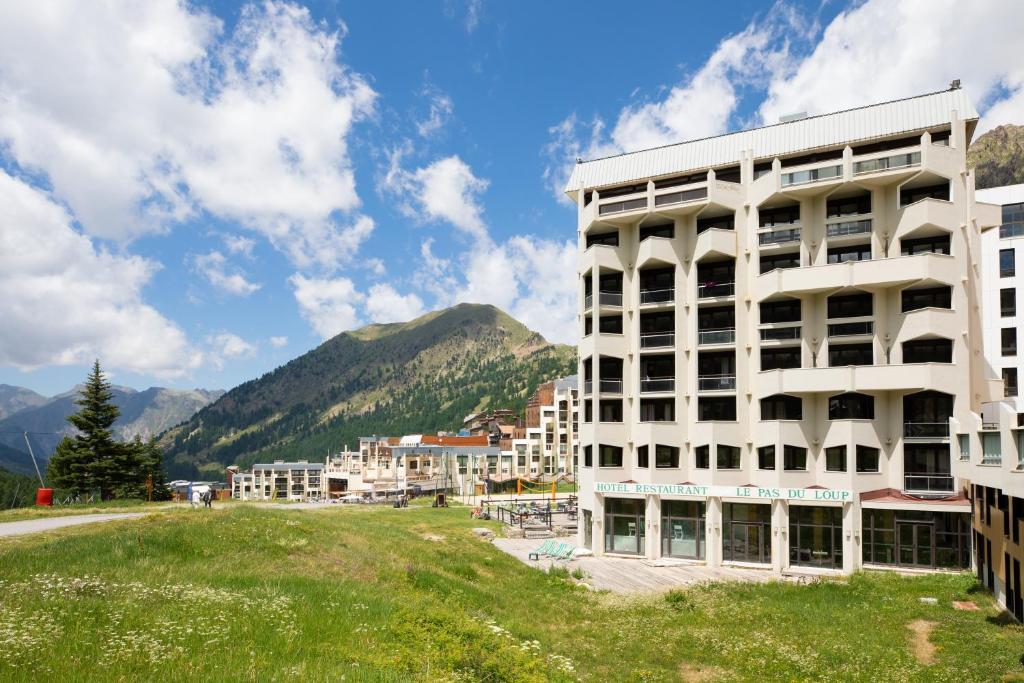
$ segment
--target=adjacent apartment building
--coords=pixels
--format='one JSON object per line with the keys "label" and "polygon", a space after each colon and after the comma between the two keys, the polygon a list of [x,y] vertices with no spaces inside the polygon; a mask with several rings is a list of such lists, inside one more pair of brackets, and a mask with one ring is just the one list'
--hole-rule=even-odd
{"label": "adjacent apartment building", "polygon": [[574,480],[578,453],[579,413],[579,386],[578,377],[574,375],[541,384],[527,402],[525,423],[517,427],[511,445],[514,464],[502,472],[516,477],[540,481],[565,480]]}
{"label": "adjacent apartment building", "polygon": [[780,571],[795,565],[853,572],[864,565],[967,568],[971,563],[971,482],[980,466],[986,414],[1002,415],[1003,384],[981,356],[981,233],[1002,223],[999,206],[977,202],[965,155],[979,116],[965,92],[955,89],[815,117],[795,116],[780,124],[577,164],[566,189],[578,208],[581,403],[579,543],[601,553],[756,564]]}
{"label": "adjacent apartment building", "polygon": [[981,460],[972,460],[969,476],[974,506],[973,528],[975,533],[976,567],[979,580],[993,591],[999,601],[1019,620],[1024,620],[1021,568],[1024,557],[1021,523],[1024,518],[1024,442],[1021,438],[1021,429],[1024,424],[1024,401],[1019,393],[1019,382],[1024,364],[1024,349],[1017,351],[1024,313],[1018,314],[1018,307],[1024,304],[1024,184],[976,191],[977,200],[999,205],[1001,209],[1001,224],[998,230],[987,231],[982,238],[982,306],[984,322],[984,355],[993,373],[1003,378],[1005,397],[997,415],[994,411],[987,420],[993,426],[1010,423],[1011,429],[991,429],[985,433]]}

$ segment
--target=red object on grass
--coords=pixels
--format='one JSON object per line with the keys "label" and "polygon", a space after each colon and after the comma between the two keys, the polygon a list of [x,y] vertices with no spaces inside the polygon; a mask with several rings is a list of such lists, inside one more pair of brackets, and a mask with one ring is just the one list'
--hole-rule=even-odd
{"label": "red object on grass", "polygon": [[53,506],[53,488],[37,488],[36,506]]}

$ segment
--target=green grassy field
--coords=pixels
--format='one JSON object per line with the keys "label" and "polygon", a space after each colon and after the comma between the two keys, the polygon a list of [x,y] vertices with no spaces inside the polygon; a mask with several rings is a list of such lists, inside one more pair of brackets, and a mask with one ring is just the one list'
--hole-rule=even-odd
{"label": "green grassy field", "polygon": [[[976,591],[971,575],[931,575],[909,578],[886,573],[864,574],[847,581],[796,585],[719,584],[639,598],[589,592],[567,578],[524,566],[473,535],[467,509],[339,507],[310,511],[232,505],[210,511],[174,510],[145,518],[0,541],[0,681],[60,680],[445,681],[647,681],[738,680],[989,681],[1020,673],[1024,634],[1020,626],[1003,624],[986,593]],[[933,621],[934,662],[926,666],[914,658],[911,621]],[[975,600],[980,612],[953,610],[953,599]],[[920,604],[921,596],[938,597],[939,605]]]}

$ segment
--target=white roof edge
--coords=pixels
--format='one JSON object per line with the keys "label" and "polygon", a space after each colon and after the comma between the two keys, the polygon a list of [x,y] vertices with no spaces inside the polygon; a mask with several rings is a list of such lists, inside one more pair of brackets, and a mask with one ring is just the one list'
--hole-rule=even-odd
{"label": "white roof edge", "polygon": [[1024,203],[1024,184],[1017,184],[1005,186],[981,189],[976,190],[975,195],[976,201],[1000,205]]}
{"label": "white roof edge", "polygon": [[583,189],[630,182],[636,180],[724,165],[738,162],[745,151],[753,151],[753,158],[768,158],[855,141],[870,140],[933,127],[949,122],[953,111],[963,120],[976,120],[980,116],[963,88],[943,91],[831,113],[827,113],[785,123],[774,124],[703,139],[689,141],[577,163],[565,188],[567,195]]}

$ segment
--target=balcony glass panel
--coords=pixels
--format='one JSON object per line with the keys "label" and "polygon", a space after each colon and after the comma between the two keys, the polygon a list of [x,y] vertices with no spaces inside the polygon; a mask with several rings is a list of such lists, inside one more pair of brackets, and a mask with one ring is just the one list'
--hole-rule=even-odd
{"label": "balcony glass panel", "polygon": [[904,438],[948,438],[950,433],[948,420],[947,422],[904,422]]}
{"label": "balcony glass panel", "polygon": [[623,201],[604,203],[600,204],[599,209],[599,214],[603,216],[632,210],[643,209],[647,207],[647,199],[644,197],[635,199]]}
{"label": "balcony glass panel", "polygon": [[734,282],[703,282],[698,284],[698,299],[715,298],[733,296],[735,293],[735,287]]}
{"label": "balcony glass panel", "polygon": [[640,389],[641,393],[669,392],[674,391],[675,385],[675,378],[647,378],[640,381]]}
{"label": "balcony glass panel", "polygon": [[733,373],[732,375],[702,375],[698,377],[698,391],[726,391],[735,390],[736,386],[736,377]]}
{"label": "balcony glass panel", "polygon": [[618,394],[622,394],[623,384],[622,379],[600,379],[599,384],[601,393]]}
{"label": "balcony glass panel", "polygon": [[921,156],[920,152],[910,152],[874,159],[854,162],[854,175],[858,174],[902,168],[912,166],[919,165],[921,161]]}
{"label": "balcony glass panel", "polygon": [[640,344],[641,348],[651,348],[670,347],[674,345],[674,332],[656,332],[654,333],[645,333],[640,335]]}
{"label": "balcony glass panel", "polygon": [[952,476],[943,474],[917,474],[907,473],[904,478],[904,490],[909,491],[935,493],[948,493],[954,491],[954,481]]}
{"label": "balcony glass panel", "polygon": [[702,345],[719,344],[729,344],[735,342],[735,328],[724,328],[722,329],[702,330],[698,331],[698,344]]}
{"label": "balcony glass panel", "polygon": [[763,341],[774,341],[797,340],[801,338],[802,326],[798,326],[773,328],[762,328],[760,331],[760,339]]}
{"label": "balcony glass panel", "polygon": [[827,237],[831,238],[870,233],[872,230],[872,219],[847,221],[828,224],[826,228]]}
{"label": "balcony glass panel", "polygon": [[869,335],[873,333],[873,321],[866,321],[864,322],[836,323],[828,325],[828,337],[856,336],[861,335]]}
{"label": "balcony glass panel", "polygon": [[666,288],[668,289],[646,290],[640,290],[640,304],[669,303],[674,302],[674,288]]}
{"label": "balcony glass panel", "polygon": [[783,187],[836,178],[842,176],[842,165],[836,165],[804,170],[782,174],[781,183]]}
{"label": "balcony glass panel", "polygon": [[707,198],[707,187],[702,187],[694,189],[657,195],[655,198],[655,206],[662,206],[675,204]]}
{"label": "balcony glass panel", "polygon": [[758,237],[760,245],[771,245],[795,242],[801,239],[801,228],[790,228],[788,229],[775,230],[767,232],[761,232]]}
{"label": "balcony glass panel", "polygon": [[609,306],[622,307],[622,292],[609,292],[603,291],[599,293],[600,297],[599,299],[602,306]]}

